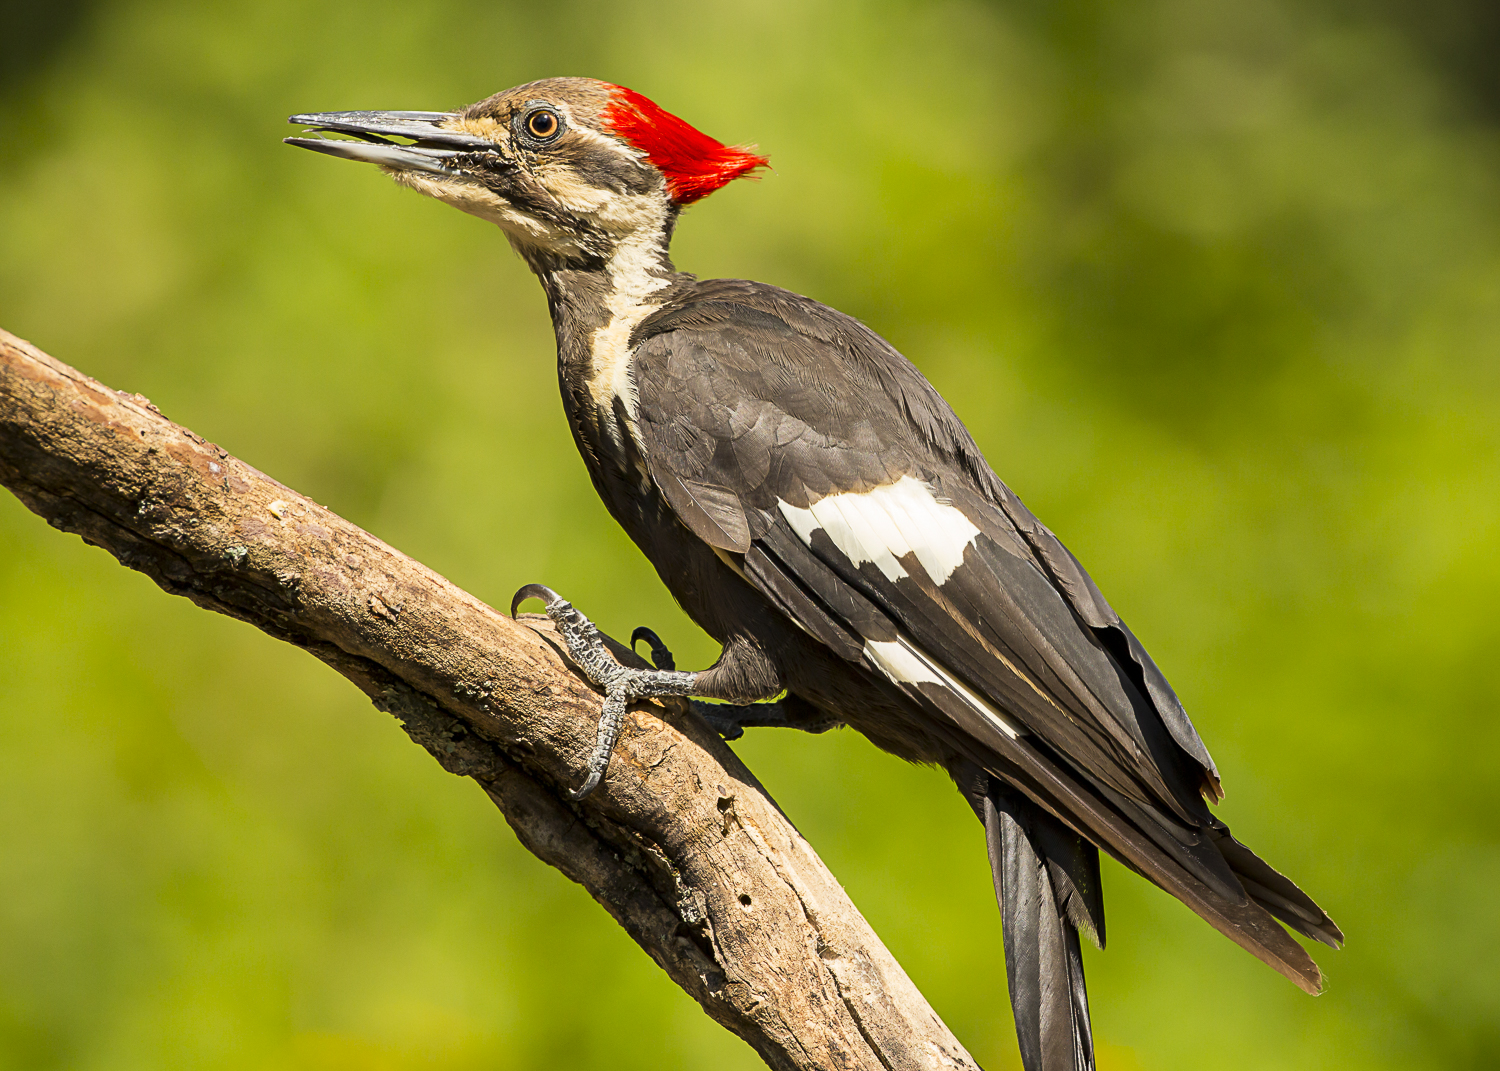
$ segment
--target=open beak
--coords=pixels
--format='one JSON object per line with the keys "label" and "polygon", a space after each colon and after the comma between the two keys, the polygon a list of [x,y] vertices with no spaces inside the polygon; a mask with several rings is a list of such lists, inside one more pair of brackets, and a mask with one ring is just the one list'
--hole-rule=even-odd
{"label": "open beak", "polygon": [[[457,157],[479,153],[494,154],[498,148],[489,140],[441,128],[441,124],[457,117],[454,113],[414,111],[352,111],[301,114],[290,117],[288,122],[309,127],[308,133],[327,132],[350,135],[361,140],[338,140],[322,137],[287,137],[285,143],[343,158],[372,163],[386,167],[456,176],[466,173],[454,164]],[[403,139],[407,144],[390,139]]]}

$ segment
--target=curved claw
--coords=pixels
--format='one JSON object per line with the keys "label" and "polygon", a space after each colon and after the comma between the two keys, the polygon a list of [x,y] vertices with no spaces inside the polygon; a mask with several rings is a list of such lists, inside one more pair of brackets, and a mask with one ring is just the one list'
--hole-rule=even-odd
{"label": "curved claw", "polygon": [[632,633],[630,641],[632,650],[640,640],[644,639],[650,642],[653,648],[661,647],[663,644],[658,635],[648,627],[640,626],[635,629]]}
{"label": "curved claw", "polygon": [[598,769],[591,772],[584,784],[578,790],[571,790],[567,793],[572,801],[580,801],[592,794],[602,781],[604,770]]}
{"label": "curved claw", "polygon": [[651,659],[654,666],[660,670],[675,670],[675,660],[666,645],[654,631],[646,626],[636,627],[631,636],[630,645],[633,652],[638,641],[644,639],[648,641],[651,647]]}
{"label": "curved claw", "polygon": [[550,606],[553,603],[562,601],[560,596],[556,592],[542,584],[528,584],[519,589],[513,597],[510,609],[511,617],[515,618],[517,610],[520,604],[528,599],[534,598],[539,599]]}

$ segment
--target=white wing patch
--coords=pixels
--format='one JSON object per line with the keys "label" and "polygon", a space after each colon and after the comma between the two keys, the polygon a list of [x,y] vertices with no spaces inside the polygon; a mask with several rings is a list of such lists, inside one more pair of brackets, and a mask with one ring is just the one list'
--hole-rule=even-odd
{"label": "white wing patch", "polygon": [[1024,734],[1024,730],[992,704],[956,679],[938,663],[903,636],[894,641],[866,641],[865,652],[872,662],[896,684],[915,684],[930,683],[945,687],[960,698],[1009,738],[1015,739]]}
{"label": "white wing patch", "polygon": [[805,544],[811,545],[812,531],[822,528],[837,548],[857,566],[870,561],[892,582],[910,575],[898,559],[913,554],[935,584],[942,585],[962,563],[965,550],[980,531],[957,507],[939,502],[927,485],[908,474],[896,482],[862,493],[843,493],[823,497],[806,510],[778,500],[780,511]]}

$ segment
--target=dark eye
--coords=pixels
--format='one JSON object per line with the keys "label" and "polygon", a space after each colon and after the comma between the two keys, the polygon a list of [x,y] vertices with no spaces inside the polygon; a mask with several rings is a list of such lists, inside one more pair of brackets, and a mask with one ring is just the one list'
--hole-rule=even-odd
{"label": "dark eye", "polygon": [[556,134],[560,127],[560,120],[555,112],[543,108],[532,113],[527,120],[527,130],[535,138],[545,140]]}

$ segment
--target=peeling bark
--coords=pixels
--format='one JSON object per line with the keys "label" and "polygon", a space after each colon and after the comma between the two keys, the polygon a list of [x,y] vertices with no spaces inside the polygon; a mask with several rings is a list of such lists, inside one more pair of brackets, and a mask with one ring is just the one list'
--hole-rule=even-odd
{"label": "peeling bark", "polygon": [[[570,668],[545,616],[510,620],[393,548],[166,418],[144,397],[115,392],[0,330],[0,481],[50,524],[102,548],[165,589],[304,649],[348,678],[451,773],[477,780],[531,852],[584,886],[661,968],[716,1021],[748,1042],[769,1066],[780,1069],[976,1068],[796,829],[728,747],[682,704],[633,706],[603,787],[581,804],[567,800],[567,789],[582,782],[602,698]],[[632,653],[611,641],[616,657],[643,665]]]}

